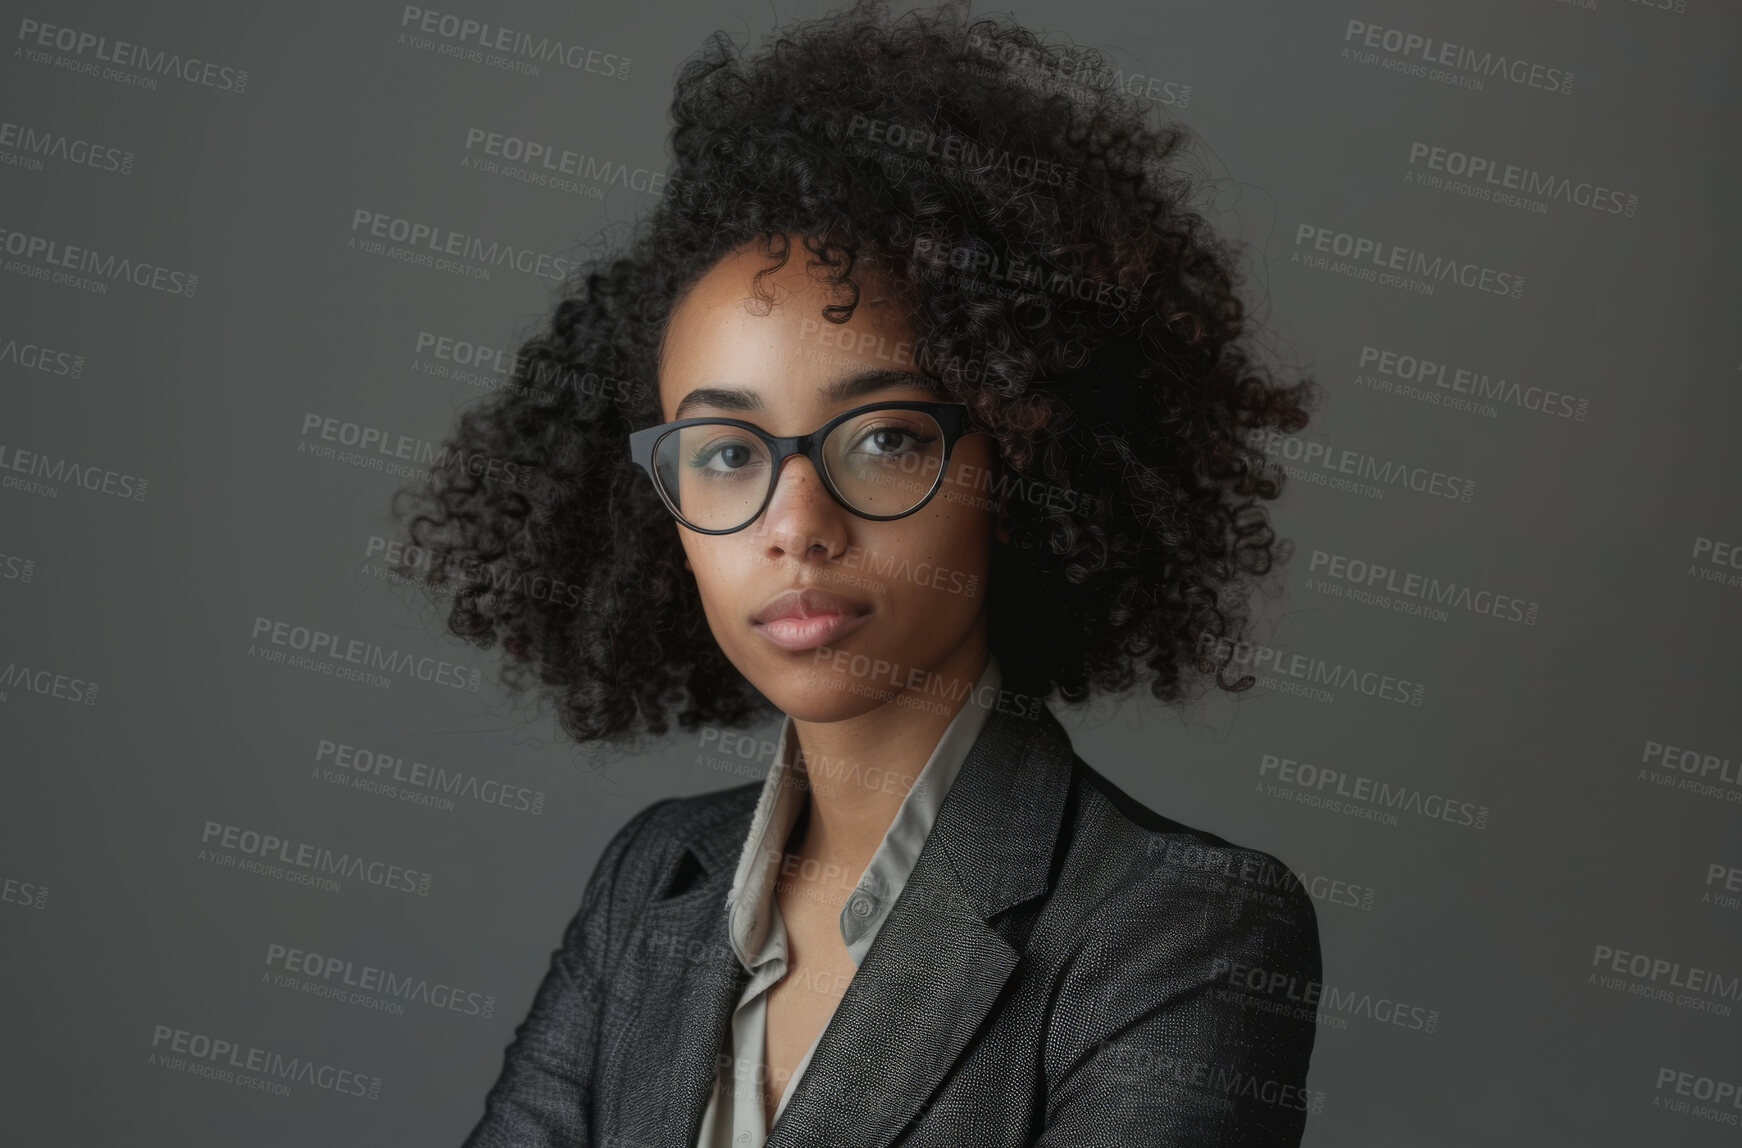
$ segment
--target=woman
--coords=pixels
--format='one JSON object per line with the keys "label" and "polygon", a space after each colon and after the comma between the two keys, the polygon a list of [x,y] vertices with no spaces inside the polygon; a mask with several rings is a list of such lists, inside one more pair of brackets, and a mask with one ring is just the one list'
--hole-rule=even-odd
{"label": "woman", "polygon": [[[1170,703],[1215,669],[1202,650],[1231,648],[1276,545],[1259,502],[1280,492],[1249,435],[1303,427],[1311,382],[1280,387],[1247,360],[1232,258],[1185,203],[1194,189],[1167,167],[1188,138],[1181,128],[1152,128],[1094,55],[1048,47],[1010,21],[969,22],[950,9],[892,20],[872,3],[796,27],[749,59],[719,35],[680,72],[673,108],[674,187],[619,255],[597,260],[523,350],[513,387],[461,418],[452,465],[400,505],[430,582],[451,592],[450,628],[510,654],[509,685],[539,681],[576,742],[627,742],[680,725],[709,735],[785,715],[765,781],[651,805],[609,841],[468,1143],[474,1145],[1296,1145],[1304,1126],[1320,959],[1312,901],[1282,863],[1147,810],[1083,761],[1044,702],[1124,692],[1140,679]],[[500,484],[478,457],[515,462],[535,480]]]}

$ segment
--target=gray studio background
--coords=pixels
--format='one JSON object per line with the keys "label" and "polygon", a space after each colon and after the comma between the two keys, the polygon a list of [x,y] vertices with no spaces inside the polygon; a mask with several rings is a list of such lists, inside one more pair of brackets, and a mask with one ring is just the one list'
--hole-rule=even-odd
{"label": "gray studio background", "polygon": [[[537,76],[439,54],[388,4],[6,4],[0,134],[0,807],[0,1140],[43,1145],[456,1145],[477,1117],[507,1044],[609,834],[652,800],[756,780],[768,758],[679,734],[655,754],[594,767],[495,690],[493,661],[439,633],[426,607],[379,575],[393,477],[320,454],[309,416],[439,441],[458,407],[487,393],[430,340],[510,350],[553,301],[554,280],[501,267],[477,280],[351,246],[359,210],[566,258],[650,204],[636,186],[546,187],[469,167],[468,131],[543,142],[642,176],[661,172],[673,69],[715,27],[749,37],[818,3],[513,3],[429,8],[565,39],[597,52],[592,70],[545,64]],[[1427,3],[1088,1],[1000,9],[1103,49],[1157,107],[1199,131],[1218,224],[1243,240],[1272,364],[1320,379],[1330,397],[1300,442],[1274,444],[1296,477],[1272,515],[1298,549],[1259,635],[1261,686],[1238,703],[1212,696],[1177,713],[1132,700],[1061,714],[1079,753],[1152,808],[1287,860],[1317,894],[1331,1008],[1314,1055],[1308,1145],[1736,1144],[1742,1108],[1701,1102],[1742,1082],[1742,767],[1735,641],[1742,604],[1737,313],[1736,7],[1713,0]],[[394,672],[384,687],[264,660],[260,619],[444,661],[477,691]],[[283,1094],[198,1076],[161,1053],[200,1036],[343,1068],[367,1093],[294,1081]],[[272,955],[294,949],[454,989],[452,1007],[415,999],[398,1014],[312,993]],[[222,834],[252,832],[365,858],[375,872],[319,888],[225,864]],[[1335,246],[1361,240],[1485,270],[1517,295],[1439,280],[1431,293],[1339,273]],[[356,749],[463,773],[472,788],[444,809],[356,788]],[[199,83],[100,60],[97,49],[42,46],[43,25],[211,62]],[[1589,193],[1514,204],[1446,188],[1465,156]],[[1436,616],[1356,592],[1372,565],[1482,592]],[[1522,83],[1447,64],[1425,77],[1388,29],[1522,60]],[[45,245],[84,247],[161,269],[159,282],[58,283]],[[1335,795],[1328,771],[1403,795],[1398,810]]]}

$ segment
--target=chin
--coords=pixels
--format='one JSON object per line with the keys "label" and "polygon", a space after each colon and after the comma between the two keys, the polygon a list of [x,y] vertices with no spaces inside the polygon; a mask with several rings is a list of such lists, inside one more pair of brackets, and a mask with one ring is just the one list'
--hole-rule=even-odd
{"label": "chin", "polygon": [[886,682],[863,681],[847,673],[835,670],[829,659],[810,660],[811,651],[802,651],[803,655],[784,668],[772,668],[760,675],[764,680],[755,682],[759,690],[783,712],[798,720],[813,722],[831,722],[855,717],[892,700],[897,691]]}

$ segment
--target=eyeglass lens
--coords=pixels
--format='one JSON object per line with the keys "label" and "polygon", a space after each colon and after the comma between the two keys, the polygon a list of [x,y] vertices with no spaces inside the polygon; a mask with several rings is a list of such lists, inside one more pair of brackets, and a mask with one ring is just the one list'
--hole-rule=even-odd
{"label": "eyeglass lens", "polygon": [[[822,443],[827,477],[844,500],[859,512],[879,516],[898,515],[916,507],[932,491],[942,466],[945,435],[932,415],[915,410],[885,409],[857,415],[836,426]],[[704,530],[730,530],[748,523],[759,511],[776,476],[767,444],[743,428],[714,422],[681,427],[661,437],[654,451],[656,468],[662,487],[684,520]]]}

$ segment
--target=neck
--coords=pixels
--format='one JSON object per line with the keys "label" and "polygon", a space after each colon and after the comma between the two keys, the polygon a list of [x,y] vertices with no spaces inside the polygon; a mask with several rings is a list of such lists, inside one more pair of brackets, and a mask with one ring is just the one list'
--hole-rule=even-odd
{"label": "neck", "polygon": [[793,721],[810,786],[808,819],[798,851],[801,861],[817,861],[825,872],[840,872],[847,889],[858,881],[914,783],[987,665],[989,650],[983,622],[933,670],[932,687],[906,687],[893,699],[863,714],[836,722]]}

